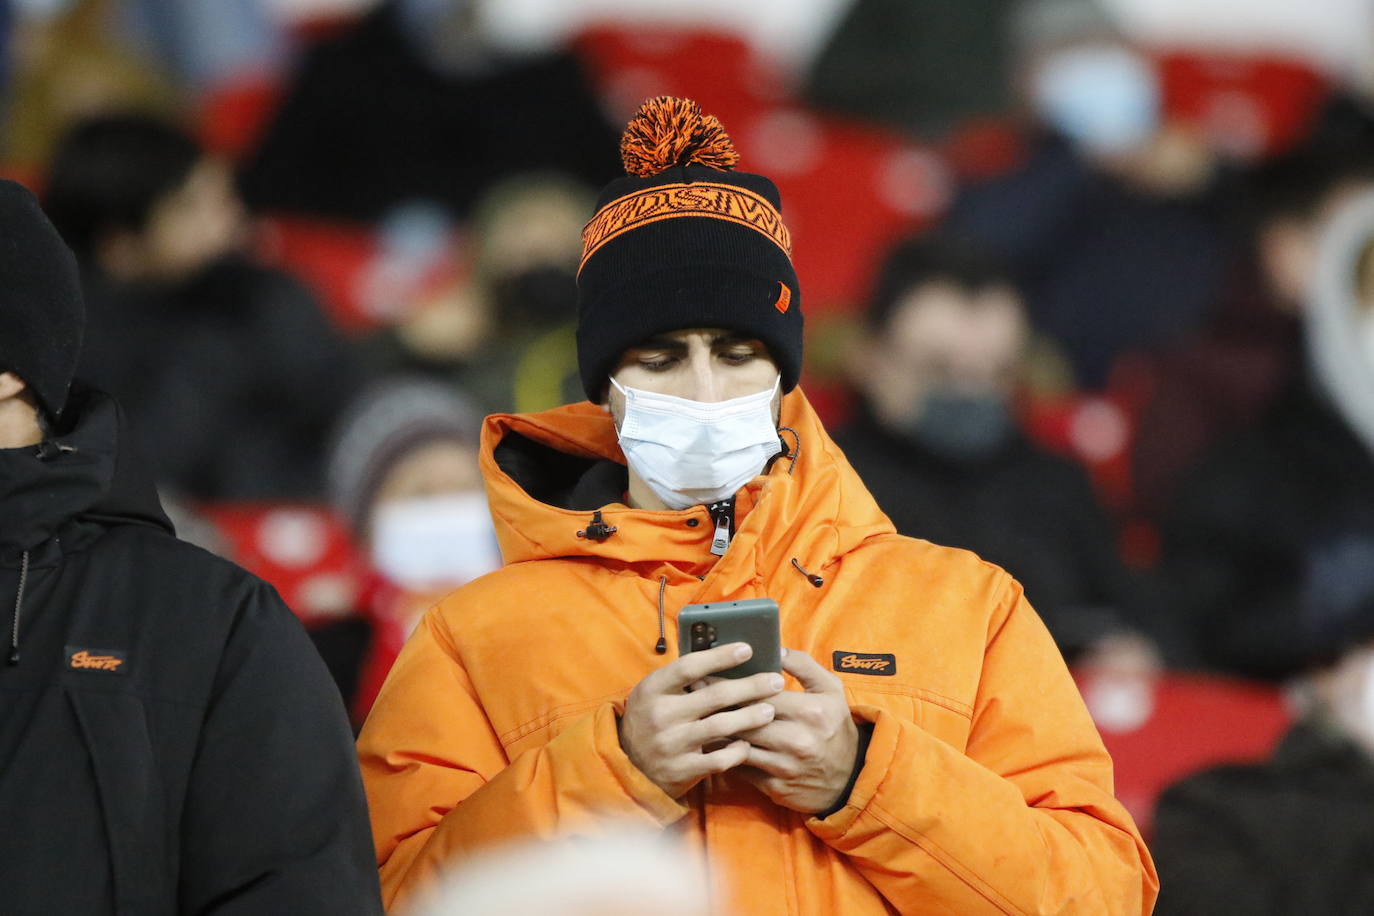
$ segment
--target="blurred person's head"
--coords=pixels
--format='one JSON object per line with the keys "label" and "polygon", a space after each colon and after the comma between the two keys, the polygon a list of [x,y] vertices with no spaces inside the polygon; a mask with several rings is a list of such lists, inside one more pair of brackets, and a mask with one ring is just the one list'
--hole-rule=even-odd
{"label": "blurred person's head", "polygon": [[1345,203],[1374,187],[1374,155],[1363,149],[1328,146],[1295,150],[1261,167],[1253,177],[1251,222],[1256,256],[1273,305],[1287,312],[1299,311],[1307,305],[1316,270],[1318,237],[1322,228]]}
{"label": "blurred person's head", "polygon": [[415,592],[459,585],[500,565],[478,465],[479,416],[468,402],[450,388],[431,381],[406,378],[386,381],[364,393],[344,416],[330,456],[328,474],[332,502],[370,554],[377,571],[394,584]]}
{"label": "blurred person's head", "polygon": [[417,911],[417,916],[541,916],[629,916],[650,910],[658,916],[705,916],[713,912],[713,892],[718,893],[697,854],[664,832],[645,833],[629,827],[605,835],[521,843],[493,850],[451,870]]}
{"label": "blurred person's head", "polygon": [[46,181],[46,203],[56,225],[82,262],[121,282],[174,284],[189,278],[238,246],[242,236],[244,216],[228,163],[206,154],[186,132],[158,119],[140,115],[113,115],[94,118],[74,125],[59,144]]}
{"label": "blurred person's head", "polygon": [[952,461],[978,460],[996,453],[1015,433],[1013,402],[1030,332],[1020,291],[1004,267],[980,250],[943,238],[917,237],[899,242],[886,257],[866,314],[864,332],[850,360],[850,374],[876,421],[891,433]]}
{"label": "blurred person's head", "polygon": [[475,206],[473,220],[477,279],[487,291],[498,324],[545,325],[571,321],[576,317],[576,273],[581,253],[581,233],[596,200],[591,190],[571,179],[550,172],[515,176],[494,186]]}
{"label": "blurred person's head", "polygon": [[85,316],[78,271],[72,255],[29,191],[15,182],[0,181],[0,231],[5,243],[0,246],[0,448],[20,447],[41,441],[47,424],[61,415],[80,355]]}
{"label": "blurred person's head", "polygon": [[1173,198],[1194,194],[1211,182],[1217,158],[1200,132],[1164,120],[1159,73],[1153,59],[1125,36],[1116,20],[1098,0],[1028,0],[1013,18],[1011,44],[1014,50],[1016,91],[1031,118],[1067,140],[1091,166],[1148,195]]}
{"label": "blurred person's head", "polygon": [[1021,94],[1034,116],[1092,157],[1110,157],[1129,153],[1150,141],[1160,123],[1160,94],[1157,75],[1149,59],[1125,41],[1113,17],[1097,0],[1031,0],[1020,7],[1012,21],[1012,42],[1017,59]]}

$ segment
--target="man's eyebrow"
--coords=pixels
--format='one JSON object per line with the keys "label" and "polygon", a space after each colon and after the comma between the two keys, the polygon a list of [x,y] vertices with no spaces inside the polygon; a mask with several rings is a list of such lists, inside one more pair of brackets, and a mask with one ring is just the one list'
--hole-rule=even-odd
{"label": "man's eyebrow", "polygon": [[759,339],[742,334],[728,332],[711,338],[711,346],[714,347],[742,343],[747,344],[760,343]]}

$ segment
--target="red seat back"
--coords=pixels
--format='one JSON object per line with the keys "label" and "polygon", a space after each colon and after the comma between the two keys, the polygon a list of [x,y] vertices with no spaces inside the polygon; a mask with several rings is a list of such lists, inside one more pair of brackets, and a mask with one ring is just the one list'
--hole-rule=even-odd
{"label": "red seat back", "polygon": [[1200,675],[1170,674],[1151,681],[1119,679],[1086,670],[1075,673],[1077,681],[1114,763],[1116,796],[1134,816],[1142,831],[1149,833],[1155,805],[1163,790],[1180,779],[1203,768],[1223,763],[1255,761],[1266,757],[1292,722],[1292,713],[1279,690],[1270,686]]}
{"label": "red seat back", "polygon": [[232,503],[204,505],[200,511],[214,524],[228,545],[231,559],[274,586],[286,603],[306,625],[357,612],[364,580],[364,566],[345,525],[325,506],[290,503]]}

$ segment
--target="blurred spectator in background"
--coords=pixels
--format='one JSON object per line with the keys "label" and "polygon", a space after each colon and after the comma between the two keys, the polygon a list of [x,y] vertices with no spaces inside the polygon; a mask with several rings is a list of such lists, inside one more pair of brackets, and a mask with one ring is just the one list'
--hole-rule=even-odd
{"label": "blurred spectator in background", "polygon": [[324,41],[305,55],[293,84],[245,173],[246,200],[256,209],[373,221],[397,204],[417,199],[435,201],[463,219],[481,194],[496,180],[525,170],[554,169],[598,185],[611,177],[606,165],[616,148],[616,135],[608,125],[575,57],[566,52],[518,55],[492,45],[480,29],[474,0],[388,0],[342,35]]}
{"label": "blurred spectator in background", "polygon": [[1134,606],[1138,596],[1117,554],[1113,530],[1080,466],[1034,446],[1018,429],[1015,404],[1030,332],[1020,292],[1005,269],[977,249],[936,237],[918,237],[899,243],[888,256],[867,314],[865,332],[851,362],[851,375],[861,397],[855,418],[835,438],[899,533],[970,550],[1010,571],[1022,584],[1063,651],[1071,660],[1088,652],[1131,645],[1139,652],[1152,653]]}
{"label": "blurred spectator in background", "polygon": [[415,305],[407,317],[364,342],[366,359],[374,372],[424,374],[452,385],[476,399],[482,412],[538,411],[583,398],[577,374],[574,329],[577,305],[575,279],[581,252],[581,229],[591,212],[595,196],[585,186],[551,172],[515,176],[493,186],[476,205],[471,224],[472,270]]}
{"label": "blurred spectator in background", "polygon": [[1334,548],[1322,547],[1309,559],[1310,588],[1295,615],[1299,618],[1295,651],[1304,655],[1303,672],[1297,686],[1305,712],[1270,758],[1263,763],[1220,767],[1190,777],[1164,793],[1155,818],[1154,850],[1162,884],[1156,914],[1337,914],[1374,912],[1374,870],[1368,866],[1374,853],[1374,537],[1367,535]]}
{"label": "blurred spectator in background", "polygon": [[228,80],[250,76],[264,76],[280,68],[287,47],[277,8],[284,5],[265,0],[120,0],[121,23],[131,39],[173,74],[179,84],[200,92]]}
{"label": "blurred spectator in background", "polygon": [[205,154],[181,129],[138,115],[115,115],[80,123],[64,138],[48,175],[46,201],[52,217],[81,264],[89,314],[89,332],[80,373],[115,394],[126,406],[164,485],[194,499],[303,498],[320,492],[323,440],[337,412],[359,385],[356,359],[323,315],[313,295],[287,275],[257,263],[243,251],[244,217],[227,165]]}
{"label": "blurred spectator in background", "polygon": [[41,172],[53,154],[54,147],[73,121],[104,112],[136,110],[171,117],[185,104],[182,91],[154,61],[140,53],[120,26],[121,0],[52,0],[15,4],[12,75],[6,94],[2,152],[6,165],[27,175]]}
{"label": "blurred spectator in background", "polygon": [[650,900],[655,916],[706,916],[728,912],[713,906],[712,882],[699,859],[677,839],[627,826],[600,836],[510,844],[456,865],[424,905],[415,910],[416,916],[573,916],[640,916]]}
{"label": "blurred spectator in background", "polygon": [[1015,17],[1017,88],[1033,121],[1030,152],[1022,165],[1010,173],[966,188],[946,218],[950,231],[974,239],[1010,261],[1023,283],[1032,321],[1063,347],[1079,384],[1093,388],[1105,385],[1117,356],[1127,348],[1169,340],[1201,324],[1220,288],[1228,258],[1227,243],[1213,209],[1215,162],[1200,138],[1162,122],[1158,79],[1148,58],[1124,41],[1111,18],[1092,0],[1031,0]]}
{"label": "blurred spectator in background", "polygon": [[1315,582],[1313,555],[1374,538],[1374,313],[1374,278],[1369,251],[1374,230],[1374,196],[1367,191],[1324,221],[1315,260],[1309,259],[1302,325],[1307,359],[1273,407],[1254,427],[1218,447],[1185,482],[1166,528],[1162,578],[1173,594],[1168,606],[1193,633],[1203,664],[1249,676],[1276,679],[1292,674],[1301,663],[1298,625],[1303,595]]}
{"label": "blurred spectator in background", "polygon": [[465,399],[443,385],[422,379],[402,377],[385,381],[364,392],[344,415],[329,458],[330,499],[370,558],[379,579],[368,594],[364,617],[370,624],[370,640],[359,640],[357,620],[318,634],[317,645],[336,672],[357,722],[364,718],[399,651],[425,610],[448,592],[502,565],[478,466],[478,439],[481,417]]}
{"label": "blurred spectator in background", "polygon": [[1255,422],[1294,381],[1303,364],[1301,324],[1321,226],[1350,198],[1374,187],[1374,141],[1364,144],[1320,140],[1260,166],[1247,180],[1247,205],[1239,215],[1248,223],[1249,244],[1248,267],[1234,278],[1207,327],[1200,334],[1146,356],[1152,395],[1139,416],[1132,461],[1135,496],[1141,514],[1158,521],[1173,503],[1180,481],[1215,444]]}
{"label": "blurred spectator in background", "polygon": [[1010,79],[1007,44],[1009,21],[1017,0],[964,0],[955,4],[942,0],[855,0],[813,63],[801,94],[819,108],[854,115],[925,137],[938,138],[974,119],[1002,115],[1010,108]]}

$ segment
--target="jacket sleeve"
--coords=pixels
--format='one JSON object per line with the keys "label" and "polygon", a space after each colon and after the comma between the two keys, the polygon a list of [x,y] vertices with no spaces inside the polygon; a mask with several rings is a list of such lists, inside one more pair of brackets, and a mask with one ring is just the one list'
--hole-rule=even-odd
{"label": "jacket sleeve", "polygon": [[258,582],[249,589],[231,627],[218,666],[189,783],[182,821],[179,908],[181,912],[213,914],[372,914],[381,912],[377,879],[372,863],[364,797],[342,699],[300,624],[270,587]]}
{"label": "jacket sleeve", "polygon": [[856,707],[855,716],[875,723],[864,766],[845,807],[825,819],[806,822],[813,833],[852,860],[899,912],[1134,914],[1149,914],[1158,888],[1152,861],[1130,817],[1112,795],[1111,762],[1048,632],[1022,597],[1020,587],[1009,579],[1005,599],[993,620],[967,746],[962,752],[925,732],[919,725],[873,707]]}
{"label": "jacket sleeve", "polygon": [[607,819],[662,827],[675,821],[689,810],[659,789],[630,762],[619,745],[616,701],[606,700],[573,719],[551,741],[508,758],[436,609],[431,610],[403,649],[380,694],[359,739],[359,754],[370,807],[384,898],[388,910],[404,895],[427,881],[437,868],[478,848],[512,839],[597,833]]}

